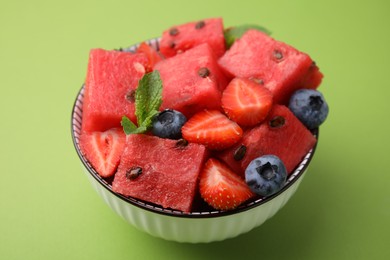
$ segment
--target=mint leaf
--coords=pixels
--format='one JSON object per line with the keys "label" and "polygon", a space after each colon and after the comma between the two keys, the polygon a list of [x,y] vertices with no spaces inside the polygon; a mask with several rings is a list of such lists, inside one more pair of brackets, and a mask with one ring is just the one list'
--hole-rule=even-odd
{"label": "mint leaf", "polygon": [[146,117],[139,126],[139,128],[142,128],[142,126],[145,130],[143,132],[147,131],[150,127],[152,124],[154,116],[158,114],[160,112],[156,110],[157,111],[154,111],[147,115]]}
{"label": "mint leaf", "polygon": [[146,132],[152,124],[153,118],[159,111],[162,101],[162,82],[158,71],[154,71],[144,75],[142,79],[139,82],[139,84],[135,92],[135,114],[137,118],[138,127],[128,118],[125,115],[122,119],[121,124],[126,134],[137,134]]}
{"label": "mint leaf", "polygon": [[123,115],[121,122],[121,124],[126,135],[130,134],[136,130],[137,128],[137,127],[128,117],[124,116]]}
{"label": "mint leaf", "polygon": [[224,34],[226,46],[229,49],[237,39],[241,38],[243,34],[247,31],[251,29],[254,29],[265,33],[269,35],[271,34],[271,32],[265,28],[261,26],[248,24],[249,25],[244,25],[233,27],[232,27],[225,29]]}
{"label": "mint leaf", "polygon": [[162,102],[162,82],[158,71],[153,71],[153,72],[145,74],[139,82],[138,88],[136,89],[135,98],[135,103],[136,109],[135,113],[138,121],[142,125],[147,119],[152,114],[158,113],[158,110]]}

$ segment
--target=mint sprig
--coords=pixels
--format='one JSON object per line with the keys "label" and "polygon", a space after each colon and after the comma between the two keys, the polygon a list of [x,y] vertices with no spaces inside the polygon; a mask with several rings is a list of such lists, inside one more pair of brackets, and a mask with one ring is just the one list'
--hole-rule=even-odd
{"label": "mint sprig", "polygon": [[248,24],[247,25],[243,25],[239,26],[231,27],[224,30],[224,34],[226,46],[229,49],[237,39],[241,38],[244,33],[251,29],[254,29],[265,33],[269,35],[272,33],[269,30],[264,27],[256,25]]}
{"label": "mint sprig", "polygon": [[121,124],[125,133],[127,134],[137,134],[146,132],[151,127],[153,118],[159,111],[162,101],[162,82],[158,71],[154,71],[149,73],[145,74],[139,82],[138,86],[135,92],[135,114],[137,118],[138,126],[135,125],[128,117],[124,116],[122,118]]}

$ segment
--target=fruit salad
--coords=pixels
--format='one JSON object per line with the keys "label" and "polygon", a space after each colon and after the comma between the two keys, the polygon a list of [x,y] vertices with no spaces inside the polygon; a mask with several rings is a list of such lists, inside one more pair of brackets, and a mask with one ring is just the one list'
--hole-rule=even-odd
{"label": "fruit salad", "polygon": [[81,152],[98,174],[109,182],[114,192],[164,208],[185,212],[218,210],[223,211],[232,210],[251,200],[276,194],[283,188],[288,177],[317,142],[314,132],[326,119],[329,109],[323,95],[317,90],[324,76],[308,54],[273,38],[266,28],[255,25],[247,25],[225,28],[221,18],[212,18],[173,26],[163,32],[156,46],[145,42],[136,46],[135,51],[124,49],[112,50],[92,49],[90,53],[84,90],[81,132],[79,143]]}

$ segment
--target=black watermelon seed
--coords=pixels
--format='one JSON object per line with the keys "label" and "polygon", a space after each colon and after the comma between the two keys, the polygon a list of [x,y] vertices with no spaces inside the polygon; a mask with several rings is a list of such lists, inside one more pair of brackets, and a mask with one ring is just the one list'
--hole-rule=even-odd
{"label": "black watermelon seed", "polygon": [[254,77],[250,77],[252,78],[248,78],[258,84],[263,85],[264,85],[264,80],[260,78]]}
{"label": "black watermelon seed", "polygon": [[202,77],[203,78],[205,78],[209,76],[210,74],[210,72],[208,68],[207,67],[203,67],[198,70],[198,75]]}
{"label": "black watermelon seed", "polygon": [[126,178],[132,180],[136,179],[141,173],[142,175],[142,168],[138,166],[134,166],[132,167],[126,171]]}
{"label": "black watermelon seed", "polygon": [[271,128],[278,128],[282,127],[285,123],[285,118],[281,116],[276,116],[272,118],[269,122],[269,124]]}
{"label": "black watermelon seed", "polygon": [[206,25],[204,21],[200,21],[195,24],[195,29],[199,30],[200,29],[204,27]]}
{"label": "black watermelon seed", "polygon": [[172,27],[169,31],[169,33],[171,36],[175,36],[179,34],[179,30],[175,27],[173,29]]}
{"label": "black watermelon seed", "polygon": [[127,98],[125,99],[131,102],[135,102],[135,92],[137,91],[133,90],[131,90],[126,94],[125,98]]}
{"label": "black watermelon seed", "polygon": [[170,48],[174,49],[176,45],[175,42],[172,41],[169,45]]}
{"label": "black watermelon seed", "polygon": [[176,148],[183,148],[187,146],[188,145],[188,141],[182,138],[178,140],[175,145]]}
{"label": "black watermelon seed", "polygon": [[246,146],[242,144],[234,151],[233,158],[237,161],[239,161],[243,159],[246,153],[247,148],[246,147]]}
{"label": "black watermelon seed", "polygon": [[278,60],[279,60],[283,59],[283,55],[281,51],[279,50],[274,50],[273,53],[274,58]]}

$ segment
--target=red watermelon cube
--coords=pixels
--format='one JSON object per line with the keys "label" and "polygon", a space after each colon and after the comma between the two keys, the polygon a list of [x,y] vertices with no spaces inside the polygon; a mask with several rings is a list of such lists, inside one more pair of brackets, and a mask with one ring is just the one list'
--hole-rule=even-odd
{"label": "red watermelon cube", "polygon": [[248,130],[243,136],[241,142],[233,147],[223,151],[217,155],[224,162],[234,171],[243,176],[246,168],[252,160],[263,155],[270,154],[278,156],[284,163],[289,174],[295,169],[309,151],[314,147],[316,140],[314,136],[293,114],[288,108],[282,105],[275,105],[271,111],[267,119],[257,127]]}
{"label": "red watermelon cube", "polygon": [[225,43],[223,23],[222,18],[212,18],[195,22],[191,22],[173,27],[163,32],[160,45],[160,52],[166,57],[171,57],[177,54],[204,43],[208,43],[214,51],[217,56],[219,57],[223,55],[225,51]]}
{"label": "red watermelon cube", "polygon": [[138,134],[133,134],[128,136],[125,148],[112,185],[113,191],[123,195],[132,197],[169,208],[186,212],[190,212],[196,192],[198,176],[201,170],[207,155],[207,149],[202,145],[191,143],[185,146],[178,144],[177,140],[164,139],[153,136]]}
{"label": "red watermelon cube", "polygon": [[237,40],[227,52],[220,58],[219,63],[226,73],[232,77],[255,78],[262,81],[266,87],[270,89],[273,93],[275,103],[286,104],[294,91],[300,88],[307,88],[316,89],[322,80],[322,75],[318,68],[308,55],[282,42],[275,40],[266,34],[257,30],[248,30],[241,38]]}
{"label": "red watermelon cube", "polygon": [[217,63],[217,59],[209,45],[205,43],[191,49],[185,52],[164,60],[156,64],[154,69],[159,71],[163,84],[163,101],[161,109],[168,108],[178,110],[188,117],[204,109],[221,109],[221,100],[222,90],[226,87],[227,83],[225,76],[221,71]]}
{"label": "red watermelon cube", "polygon": [[145,68],[148,64],[148,59],[145,54],[134,54],[126,52],[113,51],[109,51],[101,49],[92,49],[90,53],[84,93],[82,129],[87,132],[100,131],[104,131],[116,127],[121,127],[120,123],[122,116],[126,115],[134,122],[136,122],[134,101],[132,97],[132,92],[138,87],[138,82],[145,73]]}

